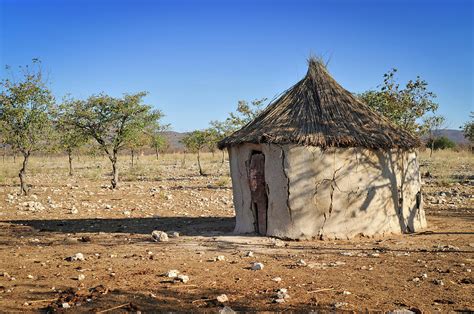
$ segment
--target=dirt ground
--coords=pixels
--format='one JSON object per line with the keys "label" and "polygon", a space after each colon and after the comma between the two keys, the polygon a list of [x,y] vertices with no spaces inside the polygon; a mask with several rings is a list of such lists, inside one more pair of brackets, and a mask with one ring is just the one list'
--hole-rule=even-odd
{"label": "dirt ground", "polygon": [[[14,164],[10,157],[0,165],[2,169],[0,191],[0,311],[16,312],[57,310],[75,312],[108,310],[112,312],[133,311],[217,311],[226,306],[235,311],[306,311],[314,310],[385,311],[409,309],[415,312],[431,312],[474,311],[474,204],[474,158],[467,153],[439,153],[432,159],[422,158],[424,178],[424,202],[429,226],[424,232],[412,234],[330,241],[286,241],[249,235],[233,235],[234,217],[231,188],[227,165],[220,165],[218,153],[213,159],[208,155],[203,168],[211,175],[204,177],[198,176],[193,156],[188,156],[185,164],[182,155],[163,156],[158,162],[151,157],[141,157],[136,167],[131,169],[124,156],[122,164],[122,185],[116,192],[108,189],[108,165],[105,159],[82,158],[76,162],[76,175],[68,178],[65,158],[37,158],[32,161],[29,181],[32,185],[31,196],[19,198],[16,176],[19,160]],[[151,237],[152,230],[177,231],[181,237],[170,238],[168,242],[154,242]],[[176,281],[163,275],[173,268],[190,277],[186,283]],[[285,287],[289,296],[283,303],[275,303],[277,290]],[[253,262],[263,263],[264,269],[255,271],[250,268]],[[83,253],[84,260],[68,261],[77,253]],[[224,293],[229,300],[221,304],[216,298]]]}

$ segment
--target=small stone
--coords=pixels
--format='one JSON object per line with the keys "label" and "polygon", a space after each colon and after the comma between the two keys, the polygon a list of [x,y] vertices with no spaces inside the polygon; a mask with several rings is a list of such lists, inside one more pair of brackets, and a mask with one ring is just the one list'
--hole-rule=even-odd
{"label": "small stone", "polygon": [[128,216],[132,215],[131,214],[131,212],[132,211],[127,210],[123,211],[123,215]]}
{"label": "small stone", "polygon": [[254,252],[250,251],[246,253],[246,257],[254,257]]}
{"label": "small stone", "polygon": [[290,297],[288,294],[288,292],[286,288],[281,288],[277,290],[276,299],[286,299]]}
{"label": "small stone", "polygon": [[169,241],[169,240],[167,233],[161,231],[156,230],[152,232],[152,237],[155,242],[165,242]]}
{"label": "small stone", "polygon": [[77,278],[78,281],[81,281],[85,279],[85,275],[83,274],[79,274]]}
{"label": "small stone", "polygon": [[77,253],[74,255],[66,258],[67,261],[84,261],[85,259],[83,254],[81,253]]}
{"label": "small stone", "polygon": [[34,279],[34,276],[30,275],[28,275],[27,278],[30,279]]}
{"label": "small stone", "polygon": [[419,282],[420,280],[420,278],[416,277],[411,280],[414,282]]}
{"label": "small stone", "polygon": [[282,304],[280,303],[285,303],[286,302],[285,299],[281,299],[278,298],[274,299],[274,302],[277,303]]}
{"label": "small stone", "polygon": [[274,246],[279,247],[283,247],[285,246],[285,242],[284,242],[281,240],[277,239],[273,239],[273,242]]}
{"label": "small stone", "polygon": [[281,277],[275,277],[271,279],[273,280],[271,281],[277,282],[278,283],[282,281]]}
{"label": "small stone", "polygon": [[425,272],[423,275],[422,273],[422,278],[424,279],[428,278],[428,276]]}
{"label": "small stone", "polygon": [[252,270],[261,270],[265,267],[264,266],[262,263],[256,262],[257,263],[253,263],[251,267]]}
{"label": "small stone", "polygon": [[182,282],[183,283],[187,283],[189,281],[189,277],[186,275],[178,275],[176,278],[177,280]]}
{"label": "small stone", "polygon": [[219,310],[219,314],[235,314],[236,312],[231,308],[227,306],[225,306]]}
{"label": "small stone", "polygon": [[297,261],[297,265],[303,267],[307,266],[307,263],[302,259],[301,259]]}
{"label": "small stone", "polygon": [[346,302],[337,302],[332,305],[336,308],[339,308],[347,306],[349,304]]}
{"label": "small stone", "polygon": [[225,261],[225,256],[221,255],[218,256],[213,260],[218,261]]}
{"label": "small stone", "polygon": [[433,283],[437,285],[444,286],[444,284],[443,280],[438,279],[435,279],[434,281],[433,279]]}
{"label": "small stone", "polygon": [[351,295],[352,293],[348,291],[343,291],[342,294],[345,295]]}
{"label": "small stone", "polygon": [[172,231],[168,232],[168,237],[171,238],[176,238],[180,237],[180,233],[175,231]]}
{"label": "small stone", "polygon": [[229,300],[227,296],[228,295],[222,294],[218,296],[216,297],[218,298],[216,298],[218,302],[223,303],[227,302]]}
{"label": "small stone", "polygon": [[62,308],[70,308],[70,307],[69,303],[65,302],[66,303],[62,303]]}
{"label": "small stone", "polygon": [[170,270],[164,275],[169,278],[174,278],[178,277],[178,274],[181,273],[177,270]]}

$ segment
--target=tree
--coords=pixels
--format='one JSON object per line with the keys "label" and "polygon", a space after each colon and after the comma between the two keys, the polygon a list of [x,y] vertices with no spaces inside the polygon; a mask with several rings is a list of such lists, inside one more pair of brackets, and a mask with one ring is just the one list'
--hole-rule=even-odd
{"label": "tree", "polygon": [[72,116],[68,115],[68,110],[67,105],[68,104],[64,103],[59,106],[55,119],[54,123],[58,139],[57,144],[58,149],[66,152],[68,156],[69,170],[69,175],[73,177],[73,153],[88,142],[89,138],[83,131],[83,130],[77,127],[72,119]]}
{"label": "tree", "polygon": [[424,118],[423,123],[421,126],[420,130],[420,134],[423,135],[428,135],[429,137],[429,142],[431,143],[430,150],[430,157],[431,157],[434,149],[435,137],[436,139],[435,132],[437,130],[439,130],[444,123],[446,119],[442,116],[430,116],[432,117],[428,117]]}
{"label": "tree", "polygon": [[182,140],[182,142],[185,146],[188,151],[193,153],[197,153],[197,158],[199,170],[199,175],[204,176],[205,174],[202,169],[200,158],[200,152],[206,147],[208,147],[211,141],[212,133],[213,132],[208,129],[204,130],[197,130],[190,133],[185,136]]}
{"label": "tree", "polygon": [[474,143],[474,112],[471,112],[470,114],[470,118],[471,120],[467,122],[461,127],[463,131],[465,137],[472,143]]}
{"label": "tree", "polygon": [[133,169],[134,165],[135,155],[138,150],[149,144],[150,140],[150,137],[145,133],[144,133],[142,129],[140,132],[132,132],[132,133],[128,139],[126,145],[127,148],[130,149],[131,159],[131,166]]}
{"label": "tree", "polygon": [[456,144],[456,143],[445,136],[441,136],[441,137],[435,139],[431,139],[427,144],[428,147],[433,147],[433,149],[438,150],[448,149],[455,148]]}
{"label": "tree", "polygon": [[118,152],[122,149],[133,139],[136,134],[142,132],[150,124],[157,123],[163,115],[160,110],[154,110],[149,106],[142,103],[144,98],[147,94],[146,91],[134,94],[126,94],[121,98],[114,98],[104,94],[94,95],[85,100],[74,100],[69,103],[69,110],[68,114],[76,127],[80,129],[87,135],[95,139],[103,151],[108,157],[112,165],[112,177],[111,182],[112,188],[118,187],[119,177],[117,164],[118,156]]}
{"label": "tree", "polygon": [[[256,99],[250,102],[250,104],[246,101],[242,100],[238,101],[237,108],[235,112],[231,112],[226,120],[222,121],[217,121],[215,120],[210,122],[211,127],[207,130],[212,130],[213,134],[212,134],[215,144],[219,141],[223,139],[241,128],[248,123],[254,120],[264,109],[267,98],[260,99]],[[224,161],[224,151],[222,151],[222,164]]]}
{"label": "tree", "polygon": [[417,134],[423,127],[418,123],[419,119],[423,117],[430,112],[434,113],[438,108],[438,104],[434,102],[436,95],[432,92],[428,90],[428,83],[418,76],[415,80],[409,80],[403,89],[397,82],[395,75],[398,69],[392,69],[384,75],[384,80],[379,90],[372,90],[365,92],[359,96],[365,103],[403,129],[413,134]]}
{"label": "tree", "polygon": [[157,159],[159,159],[159,153],[164,151],[169,147],[169,143],[167,139],[161,132],[156,132],[158,133],[152,133],[151,138],[151,146],[155,152],[156,158]]}
{"label": "tree", "polygon": [[23,156],[22,166],[19,172],[20,184],[20,194],[27,195],[29,190],[26,181],[26,176],[29,158],[31,154],[37,151],[48,147],[52,132],[51,115],[55,100],[50,90],[47,86],[42,74],[41,64],[39,60],[33,59],[32,66],[20,67],[22,77],[18,82],[14,79],[3,79],[0,83],[0,124],[2,132],[2,136],[6,144],[10,145],[12,150],[20,152]]}

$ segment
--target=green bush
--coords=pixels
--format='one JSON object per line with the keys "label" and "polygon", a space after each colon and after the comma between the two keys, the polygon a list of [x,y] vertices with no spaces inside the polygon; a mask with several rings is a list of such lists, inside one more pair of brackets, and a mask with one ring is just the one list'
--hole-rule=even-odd
{"label": "green bush", "polygon": [[428,141],[426,146],[429,148],[431,148],[433,144],[433,148],[433,149],[438,150],[447,149],[451,149],[456,147],[456,143],[445,136],[444,136],[434,139],[434,144],[433,141],[432,143],[433,139],[431,139]]}

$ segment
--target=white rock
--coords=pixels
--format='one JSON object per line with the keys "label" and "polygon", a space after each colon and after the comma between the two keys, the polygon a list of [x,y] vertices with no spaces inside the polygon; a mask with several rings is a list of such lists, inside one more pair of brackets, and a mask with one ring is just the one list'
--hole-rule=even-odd
{"label": "white rock", "polygon": [[168,232],[168,237],[171,238],[176,238],[180,237],[180,233],[175,231],[172,231]]}
{"label": "white rock", "polygon": [[76,254],[67,258],[66,259],[66,260],[73,261],[84,261],[85,259],[83,254],[81,253],[76,253]]}
{"label": "white rock", "polygon": [[222,294],[218,296],[216,297],[218,298],[216,298],[218,302],[223,303],[227,302],[229,300],[227,296],[228,295]]}
{"label": "white rock", "polygon": [[154,230],[152,233],[152,238],[157,242],[165,242],[169,241],[168,234],[162,231]]}
{"label": "white rock", "polygon": [[264,266],[262,263],[256,262],[252,264],[251,269],[254,270],[261,270],[265,267]]}
{"label": "white rock", "polygon": [[174,278],[178,277],[178,274],[181,273],[177,270],[169,270],[165,275],[165,276],[170,278]]}
{"label": "white rock", "polygon": [[220,255],[216,257],[215,260],[216,261],[225,261],[225,256],[221,255]]}
{"label": "white rock", "polygon": [[250,251],[246,253],[246,256],[249,257],[253,257],[254,256],[254,252]]}
{"label": "white rock", "polygon": [[77,280],[81,281],[85,279],[85,275],[83,274],[79,274],[77,278]]}
{"label": "white rock", "polygon": [[175,278],[179,281],[184,282],[182,283],[187,283],[189,281],[189,277],[186,275],[179,275]]}
{"label": "white rock", "polygon": [[276,298],[279,299],[286,299],[290,297],[288,294],[288,292],[286,288],[281,288],[277,290]]}
{"label": "white rock", "polygon": [[278,283],[282,281],[281,277],[275,277],[271,279],[273,280],[271,281],[274,281]]}
{"label": "white rock", "polygon": [[348,291],[343,291],[342,294],[345,295],[351,295],[352,293]]}
{"label": "white rock", "polygon": [[70,307],[69,303],[65,302],[66,303],[62,303],[62,308],[70,308]]}
{"label": "white rock", "polygon": [[308,265],[307,264],[303,259],[301,259],[297,261],[297,265],[300,266],[304,267]]}
{"label": "white rock", "polygon": [[34,276],[30,275],[28,275],[27,278],[30,279],[34,279]]}

